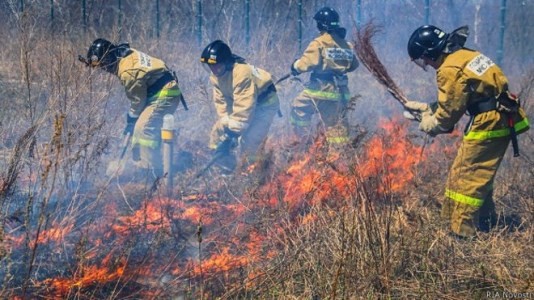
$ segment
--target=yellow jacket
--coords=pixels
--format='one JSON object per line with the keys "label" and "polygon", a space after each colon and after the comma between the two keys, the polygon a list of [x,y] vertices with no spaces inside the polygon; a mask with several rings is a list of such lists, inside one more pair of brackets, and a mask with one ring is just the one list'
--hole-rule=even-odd
{"label": "yellow jacket", "polygon": [[[221,77],[217,77],[212,74],[210,78],[214,88],[214,101],[217,112],[222,121],[222,124],[237,133],[242,133],[248,126],[254,114],[254,110],[260,101],[262,105],[271,104],[270,99],[276,98],[276,103],[272,103],[278,105],[278,101],[276,97],[272,97],[275,93],[273,82],[270,74],[264,70],[245,63],[234,63],[232,69],[228,71]],[[258,95],[262,98],[258,100]]]}
{"label": "yellow jacket", "polygon": [[148,88],[169,71],[165,64],[162,60],[155,58],[137,50],[130,48],[132,52],[119,60],[118,67],[118,76],[125,89],[126,94],[131,103],[129,114],[133,117],[138,117],[148,104],[147,93]]}
{"label": "yellow jacket", "polygon": [[321,34],[311,42],[305,50],[303,54],[294,64],[294,68],[301,73],[306,72],[322,73],[340,75],[350,72],[356,69],[359,65],[350,43],[349,43],[344,39],[335,34],[331,34],[326,32],[321,32]]}
{"label": "yellow jacket", "polygon": [[[492,97],[496,98],[502,93],[508,91],[508,84],[507,79],[498,66],[480,52],[464,48],[445,56],[443,62],[437,70],[438,106],[434,114],[439,125],[445,129],[451,129],[466,112],[469,106],[488,99]],[[509,135],[507,116],[495,110],[479,113],[474,118],[470,130],[464,138],[480,140],[505,136]],[[516,125],[516,130],[519,134],[529,129],[527,117],[521,108],[513,117]]]}

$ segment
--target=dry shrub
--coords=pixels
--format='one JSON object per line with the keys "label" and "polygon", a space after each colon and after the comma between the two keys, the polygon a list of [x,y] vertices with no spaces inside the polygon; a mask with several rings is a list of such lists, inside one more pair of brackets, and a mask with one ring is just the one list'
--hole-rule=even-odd
{"label": "dry shrub", "polygon": [[[534,208],[532,178],[534,167],[532,130],[520,136],[521,157],[517,160],[507,156],[496,179],[495,198],[500,215],[500,226],[472,241],[458,241],[448,235],[448,229],[437,217],[444,182],[459,136],[435,138],[424,150],[429,154],[414,168],[415,176],[401,191],[393,190],[387,181],[388,169],[377,169],[373,176],[363,176],[356,166],[366,163],[358,159],[372,137],[378,134],[377,124],[400,113],[400,108],[379,83],[361,68],[351,75],[351,91],[361,96],[350,112],[352,124],[366,134],[346,154],[356,167],[346,169],[327,163],[322,147],[308,162],[319,175],[313,182],[317,188],[306,191],[294,207],[286,202],[287,192],[271,184],[283,184],[289,168],[304,157],[285,148],[290,100],[304,87],[296,81],[287,81],[279,87],[284,118],[277,118],[265,149],[265,161],[260,173],[246,173],[223,179],[211,173],[194,184],[191,169],[177,176],[183,198],[166,199],[150,190],[153,182],[127,183],[105,177],[102,167],[116,156],[123,114],[128,104],[116,79],[87,69],[76,61],[102,28],[91,28],[82,35],[71,29],[48,31],[48,27],[39,25],[45,8],[35,5],[20,19],[10,19],[9,28],[0,33],[8,41],[0,51],[3,57],[0,78],[2,98],[10,101],[0,114],[1,149],[8,159],[3,164],[0,182],[0,298],[24,297],[98,299],[154,298],[294,299],[426,298],[483,298],[487,292],[524,292],[532,289],[534,253],[532,244]],[[180,109],[176,114],[180,130],[176,144],[178,149],[192,152],[195,158],[192,168],[200,168],[208,156],[205,144],[214,115],[208,76],[198,65],[199,48],[185,32],[177,40],[170,30],[159,40],[151,36],[150,24],[140,23],[140,36],[129,35],[135,48],[163,58],[177,73],[191,111],[187,113]],[[231,40],[240,33],[230,26],[216,37],[228,37],[234,48],[241,50],[250,62],[264,68],[279,77],[287,72],[297,50],[292,30],[277,32],[278,43],[273,44],[266,38],[273,35],[273,26],[257,30],[249,48],[239,39]],[[407,59],[386,66],[391,75],[404,74],[398,81],[411,99],[424,100],[435,88],[429,74],[416,73]],[[521,78],[509,78],[512,85],[525,81],[519,88],[527,114],[532,115],[533,72]],[[336,191],[329,179],[343,174],[354,189],[348,196],[340,190],[323,199],[323,187]],[[419,146],[425,144],[414,123],[404,138]],[[204,229],[201,242],[196,239],[198,220],[186,215],[195,209],[200,210]],[[248,260],[225,261],[228,265],[212,265],[212,258],[224,258],[224,254],[246,256]],[[104,267],[111,272],[93,281],[87,275],[98,274],[95,267]],[[221,18],[238,25],[238,14],[222,12]],[[109,24],[109,38],[116,38],[116,28]],[[275,17],[288,22],[289,10]],[[51,233],[60,233],[59,242],[51,242]],[[54,284],[65,284],[65,291],[54,290]],[[265,203],[273,199],[278,201],[274,207]],[[391,48],[382,48],[396,58]]]}

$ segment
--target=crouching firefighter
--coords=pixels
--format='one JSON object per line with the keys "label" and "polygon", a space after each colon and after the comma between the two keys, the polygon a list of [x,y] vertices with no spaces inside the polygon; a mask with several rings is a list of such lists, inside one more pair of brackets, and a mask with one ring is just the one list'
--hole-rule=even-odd
{"label": "crouching firefighter", "polygon": [[107,40],[99,38],[92,43],[88,50],[86,64],[92,67],[97,67],[117,76],[125,89],[126,95],[130,102],[130,108],[126,115],[126,125],[123,134],[132,136],[132,156],[137,166],[150,171],[155,178],[163,177],[163,166],[161,150],[161,130],[164,114],[174,114],[180,101],[187,110],[187,107],[174,72],[168,68],[162,60],[155,58],[135,49],[130,48],[128,44],[120,44],[116,45]]}
{"label": "crouching firefighter", "polygon": [[407,109],[422,113],[419,129],[431,135],[451,132],[463,115],[467,113],[470,119],[464,133],[463,140],[449,173],[445,191],[445,199],[442,205],[442,217],[449,221],[452,233],[464,237],[473,237],[477,230],[488,230],[496,224],[495,204],[492,197],[494,178],[510,142],[514,148],[514,157],[519,155],[516,135],[529,130],[529,124],[525,112],[520,106],[519,99],[509,92],[507,78],[496,64],[482,53],[464,47],[468,34],[468,26],[460,27],[451,33],[447,33],[432,25],[425,25],[415,30],[408,41],[408,53],[412,60],[425,70],[428,65],[437,70],[438,100],[434,105],[412,101],[406,103]]}
{"label": "crouching firefighter", "polygon": [[246,63],[243,58],[233,54],[229,46],[219,39],[207,45],[203,51],[200,58],[201,63],[209,68],[210,74],[210,80],[213,86],[213,99],[219,120],[213,125],[210,137],[209,147],[214,150],[214,158],[216,158],[216,165],[225,173],[232,173],[238,162],[232,150],[238,146],[239,139],[239,146],[244,165],[253,164],[257,159],[259,146],[266,140],[270,126],[280,107],[277,93],[270,74],[264,70]]}

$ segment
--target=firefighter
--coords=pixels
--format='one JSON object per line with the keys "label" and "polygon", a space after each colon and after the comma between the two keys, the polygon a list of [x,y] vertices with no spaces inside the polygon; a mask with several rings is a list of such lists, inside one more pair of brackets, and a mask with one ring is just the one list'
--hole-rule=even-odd
{"label": "firefighter", "polygon": [[242,58],[232,53],[228,45],[220,40],[216,40],[207,45],[203,51],[200,58],[201,63],[209,68],[210,74],[210,80],[213,85],[213,98],[218,117],[218,121],[213,125],[210,137],[209,147],[214,150],[214,154],[217,158],[216,163],[220,168],[222,172],[227,174],[233,172],[236,166],[236,158],[233,151],[238,145],[239,139],[239,149],[245,165],[252,164],[256,161],[259,147],[265,140],[274,117],[279,109],[279,99],[270,74],[264,70],[249,64]]}
{"label": "firefighter", "polygon": [[120,44],[116,45],[105,39],[98,38],[90,46],[87,53],[87,62],[90,66],[100,68],[119,77],[130,103],[130,108],[126,115],[126,125],[123,134],[132,136],[132,156],[137,166],[151,171],[156,178],[163,176],[163,166],[160,148],[161,140],[161,130],[164,114],[174,114],[180,101],[184,99],[173,71],[168,68],[163,61],[132,48],[127,44]]}
{"label": "firefighter", "polygon": [[482,53],[464,47],[468,34],[468,26],[461,27],[449,34],[432,25],[425,25],[415,30],[408,41],[408,52],[413,62],[425,70],[429,65],[436,70],[438,93],[437,102],[430,105],[422,102],[410,101],[406,103],[406,107],[421,114],[420,130],[433,136],[438,134],[451,132],[464,114],[470,115],[464,132],[463,139],[449,173],[445,189],[445,199],[442,205],[441,216],[450,222],[451,232],[457,236],[470,238],[475,236],[477,230],[486,231],[496,224],[496,215],[494,201],[492,197],[495,174],[511,141],[514,148],[515,156],[519,156],[516,135],[529,130],[529,124],[525,113],[516,97],[510,93],[507,79],[500,68],[489,58]]}
{"label": "firefighter", "polygon": [[317,112],[324,123],[327,144],[336,148],[348,144],[349,140],[348,133],[348,121],[345,113],[350,96],[348,86],[348,80],[347,73],[355,70],[359,64],[350,44],[345,39],[347,29],[340,27],[339,14],[333,9],[326,6],[317,11],[314,17],[320,34],[308,45],[301,57],[293,62],[290,69],[293,77],[305,72],[311,72],[309,80],[302,92],[293,100],[290,117],[290,121],[295,137],[300,140],[304,136],[308,136],[313,115]]}

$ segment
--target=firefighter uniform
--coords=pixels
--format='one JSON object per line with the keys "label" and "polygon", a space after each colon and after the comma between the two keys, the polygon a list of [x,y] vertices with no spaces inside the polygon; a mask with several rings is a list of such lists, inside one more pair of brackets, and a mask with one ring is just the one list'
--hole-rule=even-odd
{"label": "firefighter uniform", "polygon": [[273,119],[279,109],[279,100],[270,74],[264,70],[242,62],[235,62],[224,75],[218,77],[213,74],[209,77],[214,89],[214,101],[219,120],[214,124],[210,137],[210,149],[216,149],[219,142],[223,139],[225,127],[240,135],[240,147],[241,153],[249,164],[256,160],[257,150],[266,138]]}
{"label": "firefighter uniform", "polygon": [[448,176],[445,193],[446,198],[443,204],[441,213],[443,217],[449,220],[452,231],[460,236],[473,236],[477,228],[485,227],[496,221],[494,203],[492,198],[494,177],[511,139],[511,131],[509,127],[509,117],[513,120],[515,131],[519,134],[529,129],[529,124],[524,111],[521,107],[517,112],[509,113],[500,112],[497,108],[496,99],[508,93],[508,86],[507,79],[499,67],[493,63],[490,59],[479,52],[464,48],[444,56],[444,60],[437,70],[438,100],[438,105],[434,115],[439,127],[444,128],[452,128],[466,112],[472,116],[464,135],[463,140]]}
{"label": "firefighter uniform", "polygon": [[292,67],[299,73],[311,72],[310,79],[305,88],[293,101],[290,122],[296,135],[301,136],[308,130],[314,113],[318,112],[326,128],[325,132],[328,144],[348,144],[348,121],[344,113],[350,96],[348,85],[348,79],[346,73],[353,71],[358,67],[358,62],[350,44],[338,34],[321,31],[320,35],[310,43],[300,58],[294,62]]}
{"label": "firefighter uniform", "polygon": [[138,118],[132,137],[132,145],[134,152],[139,151],[140,165],[146,168],[152,168],[156,176],[163,176],[163,167],[160,149],[161,139],[161,129],[164,115],[174,113],[182,96],[178,83],[173,74],[166,66],[162,60],[150,56],[137,50],[131,48],[129,54],[119,60],[117,73],[131,103],[128,115],[133,118]]}

